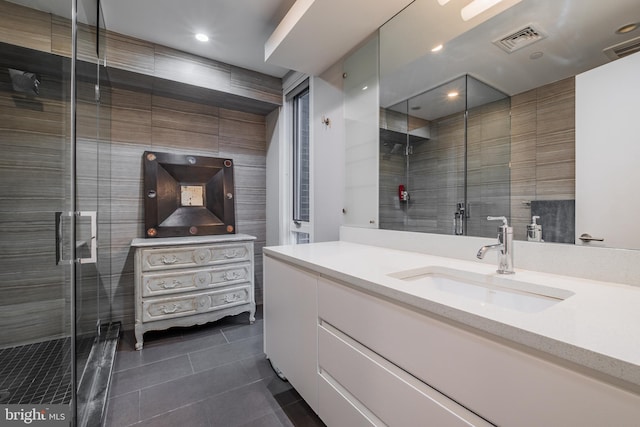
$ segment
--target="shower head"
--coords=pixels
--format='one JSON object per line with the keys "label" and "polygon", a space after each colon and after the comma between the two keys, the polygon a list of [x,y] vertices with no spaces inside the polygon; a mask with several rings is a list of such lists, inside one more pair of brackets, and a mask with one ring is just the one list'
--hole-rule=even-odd
{"label": "shower head", "polygon": [[14,91],[25,93],[29,95],[39,95],[39,88],[40,82],[37,77],[34,73],[14,69],[8,68]]}
{"label": "shower head", "polygon": [[403,144],[397,143],[395,143],[389,153],[390,154],[396,154],[400,152],[403,147]]}

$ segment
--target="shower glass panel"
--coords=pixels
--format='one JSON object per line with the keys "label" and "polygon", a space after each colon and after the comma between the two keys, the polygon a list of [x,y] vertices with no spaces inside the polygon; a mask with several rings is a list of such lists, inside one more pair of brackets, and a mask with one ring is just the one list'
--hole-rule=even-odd
{"label": "shower glass panel", "polygon": [[[72,320],[71,218],[65,214],[73,210],[70,194],[71,129],[70,123],[71,87],[70,60],[66,58],[17,45],[14,41],[3,38],[0,44],[0,178],[0,322],[0,404],[71,404],[73,395],[72,368]],[[15,5],[12,11],[28,14],[30,9]],[[72,37],[70,31],[58,28],[65,36]]]}
{"label": "shower glass panel", "polygon": [[[25,24],[17,36],[8,31],[0,35],[0,181],[0,269],[0,405],[65,405],[71,425],[100,425],[101,410],[95,411],[100,393],[105,394],[108,380],[93,381],[104,366],[91,360],[104,360],[106,338],[113,335],[111,326],[110,205],[110,96],[108,79],[98,57],[104,57],[104,32],[99,32],[99,8],[95,0],[75,0],[38,3],[44,10],[31,9],[33,2],[0,0],[0,20],[5,27],[11,19]],[[77,12],[78,25],[75,33],[72,18],[74,8]],[[73,56],[74,37],[78,37],[76,61]]]}
{"label": "shower glass panel", "polygon": [[76,225],[75,229],[76,257],[81,260],[75,266],[75,337],[77,401],[77,425],[99,425],[102,413],[93,411],[105,397],[109,377],[103,371],[111,366],[101,366],[108,353],[106,342],[115,335],[111,323],[111,271],[110,236],[111,200],[110,87],[105,65],[105,29],[99,4],[94,0],[78,0],[76,76],[75,192]]}
{"label": "shower glass panel", "polygon": [[380,228],[433,233],[494,237],[496,233],[495,225],[486,221],[487,215],[509,215],[510,176],[509,172],[510,142],[510,100],[506,95],[469,76],[463,76],[387,108],[381,109],[380,149]]}

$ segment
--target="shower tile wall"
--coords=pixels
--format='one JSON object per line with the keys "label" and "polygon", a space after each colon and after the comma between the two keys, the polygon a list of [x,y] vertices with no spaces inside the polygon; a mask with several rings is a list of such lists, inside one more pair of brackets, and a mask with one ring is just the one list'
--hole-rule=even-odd
{"label": "shower tile wall", "polygon": [[510,157],[511,130],[510,121],[510,99],[506,98],[476,108],[470,109],[468,113],[467,134],[468,163],[467,168],[467,234],[473,236],[496,237],[498,223],[486,220],[487,216],[510,216],[510,171],[509,167]]}
{"label": "shower tile wall", "polygon": [[512,147],[511,184],[511,211],[515,238],[526,240],[526,226],[531,220],[531,210],[528,204],[531,200],[575,200],[575,79],[572,77],[516,95],[512,97]]}
{"label": "shower tile wall", "polygon": [[384,229],[401,230],[406,230],[406,217],[407,202],[400,202],[398,195],[398,185],[407,185],[405,148],[407,143],[407,137],[406,133],[397,132],[384,129],[380,129],[379,175],[379,216],[380,228]]}
{"label": "shower tile wall", "polygon": [[464,114],[456,114],[430,122],[430,139],[415,144],[412,155],[409,160],[411,198],[408,210],[408,230],[413,231],[448,234],[453,234],[453,220],[457,202],[464,201]]}
{"label": "shower tile wall", "polygon": [[69,294],[64,284],[66,267],[55,265],[54,211],[65,211],[65,163],[68,157],[65,149],[67,104],[62,97],[65,90],[62,80],[54,75],[40,74],[40,96],[30,97],[13,91],[7,70],[6,51],[0,50],[0,134],[0,180],[2,187],[0,195],[0,305],[0,346],[7,347],[69,334],[68,315],[64,313]]}
{"label": "shower tile wall", "polygon": [[[409,175],[407,183],[404,148],[395,154],[389,153],[395,142],[388,137],[389,131],[381,129],[380,186],[380,228],[447,234],[453,234],[454,218],[457,203],[465,201],[465,128],[464,113],[451,115],[429,122],[430,139],[412,139],[412,152],[409,156]],[[495,236],[496,224],[486,221],[486,215],[509,215],[509,151],[510,145],[509,100],[505,99],[470,110],[468,116],[467,206],[470,214],[467,224],[467,233],[476,236]],[[397,195],[397,184],[408,184],[411,199],[408,203],[399,203]],[[394,132],[399,143],[406,139],[406,134]]]}

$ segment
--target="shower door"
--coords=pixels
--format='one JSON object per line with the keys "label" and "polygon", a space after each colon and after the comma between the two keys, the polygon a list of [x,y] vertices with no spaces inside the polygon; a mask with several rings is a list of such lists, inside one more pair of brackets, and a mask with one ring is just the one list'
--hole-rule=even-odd
{"label": "shower door", "polygon": [[[75,417],[75,409],[85,398],[82,390],[76,390],[81,379],[87,374],[86,363],[92,345],[101,335],[101,325],[110,321],[109,206],[110,195],[109,110],[109,94],[103,77],[104,67],[97,61],[105,46],[99,42],[97,1],[75,0],[67,0],[46,11],[41,11],[9,2],[0,1],[0,17],[6,25],[7,16],[25,23],[24,31],[52,36],[47,47],[40,38],[24,38],[4,31],[0,37],[0,205],[0,373],[0,405],[65,405],[69,419]],[[71,18],[77,9],[78,23],[77,30]]]}
{"label": "shower door", "polygon": [[71,305],[70,218],[59,213],[72,211],[69,168],[71,159],[70,108],[70,63],[68,59],[9,43],[0,42],[0,183],[0,325],[0,404],[69,404],[72,396]]}

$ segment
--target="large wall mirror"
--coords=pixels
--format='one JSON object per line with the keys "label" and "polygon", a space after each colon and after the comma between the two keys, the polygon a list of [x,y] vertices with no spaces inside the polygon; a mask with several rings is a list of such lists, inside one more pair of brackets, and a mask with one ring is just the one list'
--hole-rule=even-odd
{"label": "large wall mirror", "polygon": [[[490,237],[495,236],[495,225],[486,221],[486,215],[507,215],[510,219],[516,239],[529,240],[540,238],[546,242],[571,243],[632,248],[633,244],[619,243],[614,239],[581,240],[580,236],[594,230],[582,228],[579,198],[576,194],[581,166],[576,161],[576,119],[576,76],[628,56],[640,57],[640,3],[636,0],[505,0],[469,18],[470,0],[416,0],[380,29],[380,94],[379,219],[381,228]],[[536,237],[531,226],[533,216],[544,232]]]}

